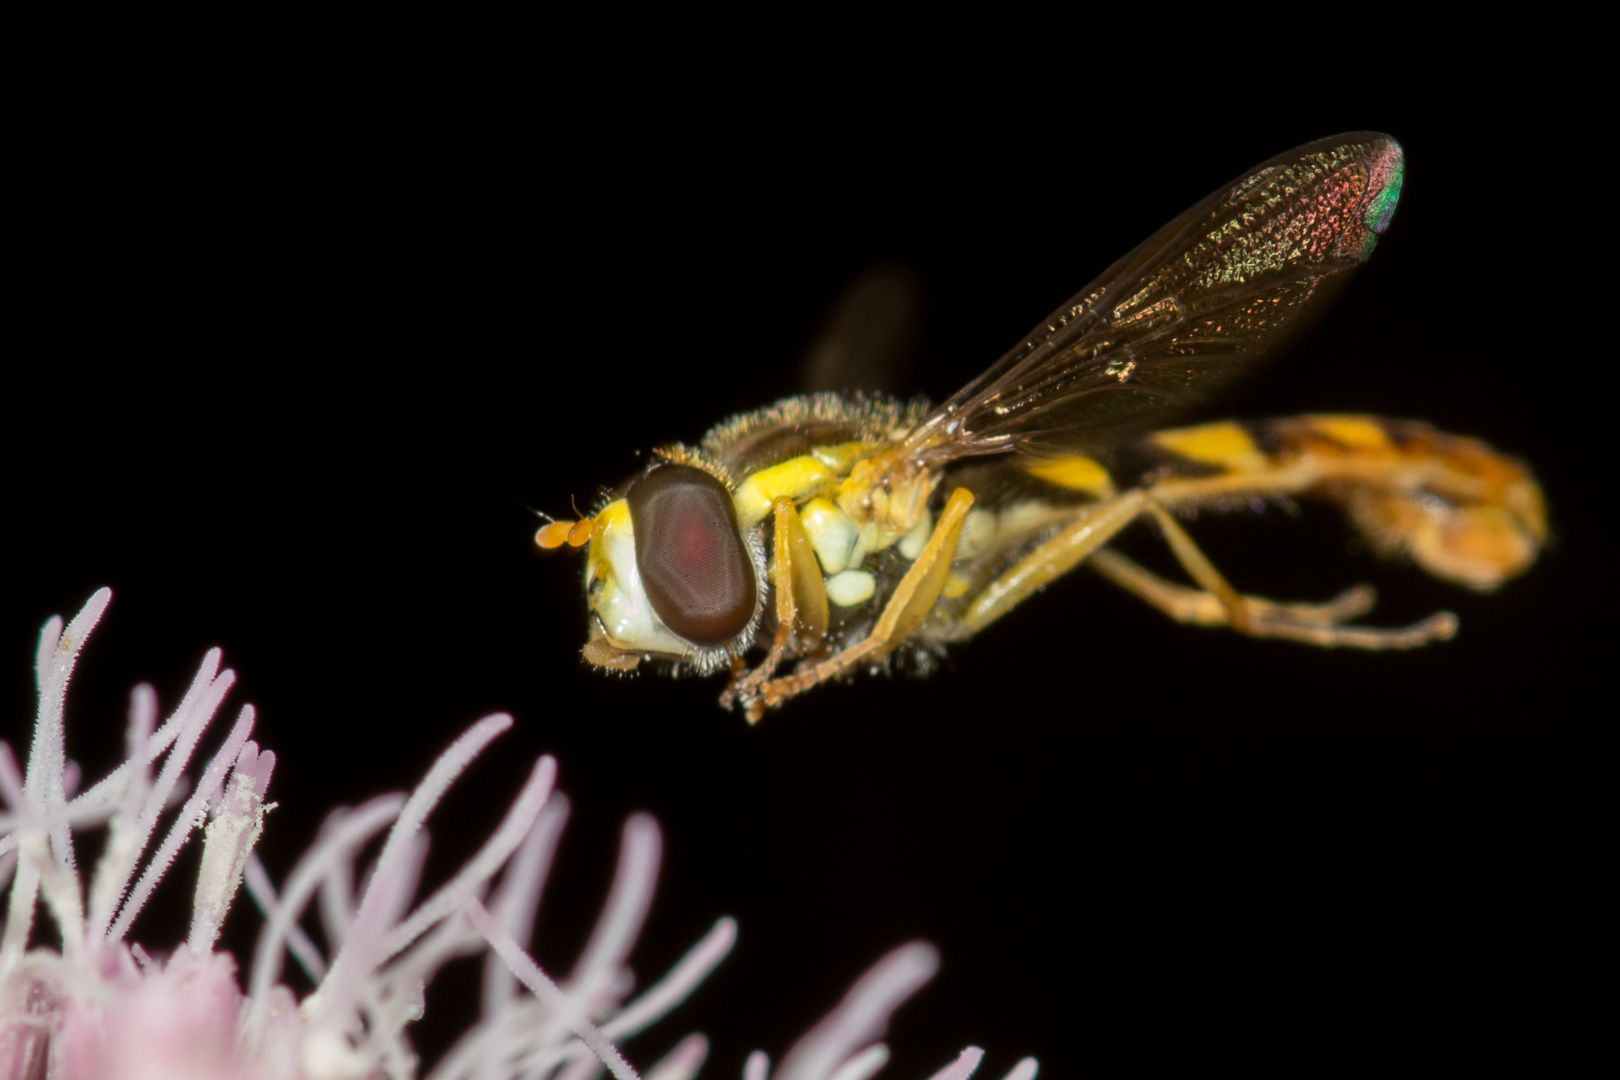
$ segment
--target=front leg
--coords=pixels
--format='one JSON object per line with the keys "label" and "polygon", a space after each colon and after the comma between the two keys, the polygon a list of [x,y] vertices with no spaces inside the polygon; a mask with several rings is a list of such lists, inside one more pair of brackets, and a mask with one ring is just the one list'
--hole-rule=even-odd
{"label": "front leg", "polygon": [[745,701],[748,722],[757,722],[764,713],[756,698],[757,689],[774,673],[791,646],[801,657],[814,651],[825,635],[829,620],[829,608],[820,566],[796,508],[787,496],[777,496],[773,501],[774,528],[772,585],[774,590],[777,627],[770,650],[759,666],[750,672],[737,671],[719,701],[727,709],[737,700]]}
{"label": "front leg", "polygon": [[790,676],[765,682],[761,688],[760,698],[748,703],[751,718],[757,708],[774,707],[820,683],[841,676],[862,663],[878,661],[904,641],[927,617],[944,586],[968,510],[974,501],[971,492],[959,487],[952,494],[922,551],[894,590],[868,637],[822,662],[799,671]]}

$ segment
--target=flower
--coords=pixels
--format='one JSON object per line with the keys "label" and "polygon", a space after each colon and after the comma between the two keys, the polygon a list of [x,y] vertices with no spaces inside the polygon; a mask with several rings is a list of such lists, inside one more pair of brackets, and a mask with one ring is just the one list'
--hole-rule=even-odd
{"label": "flower", "polygon": [[[415,902],[426,851],[424,823],[450,784],[513,720],[500,713],[477,721],[440,756],[412,793],[383,795],[329,814],[315,843],[277,889],[252,850],[274,805],[265,801],[276,758],[250,739],[255,711],[246,705],[194,783],[188,769],[235,676],[211,649],[178,707],[160,726],[155,692],[143,684],[132,693],[124,763],[88,790],[76,794],[78,769],[66,756],[63,711],[67,685],[80,649],[111,599],[102,588],[68,625],[53,617],[42,630],[36,665],[40,705],[26,771],[0,741],[0,793],[11,811],[0,816],[0,885],[11,882],[4,929],[0,933],[0,1080],[123,1078],[130,1080],[278,1080],[416,1076],[420,1068],[406,1030],[422,1013],[424,988],[447,960],[466,954],[484,954],[482,1016],[427,1075],[442,1080],[526,1077],[588,1080],[604,1066],[621,1080],[637,1075],[617,1046],[676,1007],[729,951],[737,935],[734,920],[722,917],[670,972],[634,999],[627,960],[650,905],[663,845],[656,821],[643,814],[627,820],[615,879],[603,912],[570,977],[555,982],[524,951],[569,802],[554,790],[556,762],[542,755],[493,834],[449,880]],[[913,942],[879,960],[827,1017],[789,1051],[773,1074],[763,1052],[749,1057],[744,1080],[866,1080],[887,1061],[881,1036],[893,1011],[934,973],[938,962],[933,947]],[[129,940],[130,927],[177,854],[200,828],[203,850],[187,940],[163,960]],[[214,950],[224,918],[242,883],[265,917],[242,989],[234,957]],[[647,1072],[649,1080],[688,1080],[708,1053],[702,1034],[687,1035]],[[102,824],[108,835],[86,892],[75,860],[75,833]],[[60,935],[58,948],[28,947],[41,898]],[[289,953],[316,987],[300,1000],[279,978]],[[966,1080],[982,1054],[971,1047],[934,1080]],[[299,922],[315,901],[330,956],[323,953]],[[368,843],[387,830],[380,851],[361,874],[358,863]],[[1006,1080],[1034,1080],[1035,1061],[1025,1058]]]}

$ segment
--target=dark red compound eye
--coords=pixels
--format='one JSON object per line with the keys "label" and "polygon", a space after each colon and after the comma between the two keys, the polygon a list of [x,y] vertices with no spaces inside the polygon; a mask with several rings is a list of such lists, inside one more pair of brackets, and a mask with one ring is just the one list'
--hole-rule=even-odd
{"label": "dark red compound eye", "polygon": [[743,541],[729,492],[718,479],[698,468],[674,464],[657,467],[634,484],[627,495],[640,577],[656,614],[673,633],[699,646],[714,647],[733,641],[747,626],[755,612],[757,589],[753,564]]}

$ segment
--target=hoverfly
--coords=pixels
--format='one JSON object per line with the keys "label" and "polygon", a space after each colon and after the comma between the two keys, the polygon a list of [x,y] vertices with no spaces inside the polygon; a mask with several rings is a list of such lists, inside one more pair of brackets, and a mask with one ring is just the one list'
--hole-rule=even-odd
{"label": "hoverfly", "polygon": [[[871,395],[811,394],[725,420],[695,445],[665,446],[639,475],[602,499],[589,519],[550,522],[535,535],[540,547],[587,546],[588,662],[621,672],[653,659],[731,678],[720,702],[743,705],[749,720],[822,682],[884,667],[897,654],[920,663],[987,626],[1081,563],[1178,620],[1321,646],[1404,650],[1453,636],[1457,618],[1445,611],[1399,630],[1349,624],[1372,607],[1372,589],[1359,586],[1324,604],[1281,603],[1237,592],[1200,550],[1176,515],[1296,496],[1334,500],[1378,552],[1409,557],[1433,575],[1485,592],[1530,566],[1548,534],[1540,490],[1527,467],[1476,440],[1439,433],[1425,424],[1357,415],[1320,415],[1149,431],[1244,375],[1323,308],[1368,257],[1390,221],[1402,183],[1402,150],[1389,136],[1355,132],[1311,143],[1267,161],[1175,218],[1077,294],[981,375],[937,407]],[[1140,518],[1153,520],[1191,584],[1167,581],[1106,545]]]}

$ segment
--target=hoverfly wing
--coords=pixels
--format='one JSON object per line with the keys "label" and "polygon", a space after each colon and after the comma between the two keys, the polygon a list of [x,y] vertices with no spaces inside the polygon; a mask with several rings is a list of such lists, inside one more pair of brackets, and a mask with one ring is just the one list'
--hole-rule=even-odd
{"label": "hoverfly wing", "polygon": [[805,393],[862,391],[894,394],[902,388],[920,336],[923,303],[921,283],[915,272],[901,263],[879,263],[865,269],[845,287],[826,319],[811,348],[807,350],[800,390]]}
{"label": "hoverfly wing", "polygon": [[1046,319],[1026,339],[942,405],[907,437],[904,454],[913,460],[940,464],[959,457],[1014,449],[1035,455],[1103,447],[1150,425],[1159,426],[1244,376],[1320,312],[1370,253],[1392,214],[1402,180],[1400,145],[1384,134],[1357,132],[1320,140],[1275,157],[1217,191],[1154,233]]}

